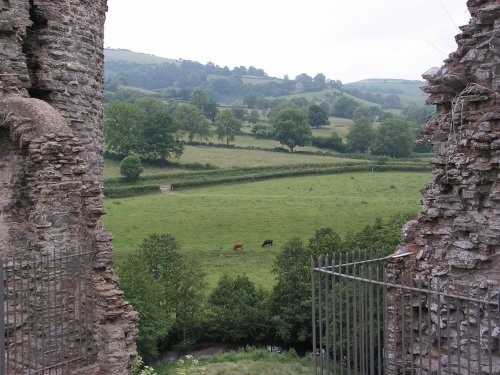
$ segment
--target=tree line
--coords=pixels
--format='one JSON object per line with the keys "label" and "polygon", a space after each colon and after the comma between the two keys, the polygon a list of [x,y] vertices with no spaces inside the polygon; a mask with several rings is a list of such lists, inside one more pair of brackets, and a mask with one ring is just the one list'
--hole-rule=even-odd
{"label": "tree line", "polygon": [[[257,105],[253,97],[246,97],[246,107],[221,108],[216,101],[208,98],[204,91],[198,90],[191,94],[189,102],[182,103],[145,97],[130,101],[109,102],[105,107],[104,133],[106,149],[127,159],[124,175],[132,179],[137,177],[141,170],[138,159],[163,161],[169,158],[178,157],[182,154],[185,142],[206,141],[211,134],[215,135],[228,146],[240,132],[244,123],[254,124],[250,132],[257,137],[274,139],[294,152],[296,147],[311,145],[340,152],[365,153],[395,157],[409,157],[415,148],[415,139],[419,138],[419,125],[425,122],[429,113],[425,108],[413,106],[407,107],[402,111],[402,117],[398,117],[375,106],[370,107],[364,106],[348,97],[341,97],[334,103],[333,108],[325,101],[318,104],[310,103],[304,96],[291,99],[276,99],[268,102],[269,110],[252,109],[252,104]],[[350,128],[345,141],[334,131],[329,137],[313,137],[311,128],[318,128],[329,123],[329,117],[331,113],[353,119],[353,124]],[[373,124],[376,119],[381,125],[376,129]],[[417,151],[427,151],[421,148]]]}
{"label": "tree line", "polygon": [[385,221],[378,219],[360,231],[342,238],[331,228],[319,228],[306,244],[299,238],[292,238],[284,244],[276,258],[273,271],[277,281],[271,291],[258,286],[245,275],[231,276],[223,274],[214,289],[208,292],[204,272],[197,259],[183,254],[181,244],[170,234],[149,234],[136,251],[117,267],[120,278],[120,286],[140,316],[138,347],[142,355],[157,357],[162,349],[169,347],[189,347],[198,342],[219,341],[241,343],[251,341],[266,340],[294,346],[310,344],[311,338],[311,327],[310,258],[323,254],[343,254],[354,250],[379,249],[379,255],[387,255],[398,245],[400,228],[410,215],[399,215]]}

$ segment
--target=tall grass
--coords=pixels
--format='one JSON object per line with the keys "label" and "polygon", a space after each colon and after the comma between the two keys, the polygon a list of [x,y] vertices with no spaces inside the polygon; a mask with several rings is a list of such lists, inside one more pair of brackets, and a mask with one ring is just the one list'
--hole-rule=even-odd
{"label": "tall grass", "polygon": [[[240,350],[197,358],[197,363],[194,367],[205,375],[262,375],[266,374],[281,375],[310,375],[312,370],[312,361],[310,355],[299,357],[293,350],[284,352],[280,354],[270,352],[265,349],[261,349],[252,347],[248,347]],[[179,363],[175,363],[167,364],[165,363],[154,366],[159,375],[175,375],[179,373],[178,370],[185,364]],[[188,359],[188,365],[193,362]]]}

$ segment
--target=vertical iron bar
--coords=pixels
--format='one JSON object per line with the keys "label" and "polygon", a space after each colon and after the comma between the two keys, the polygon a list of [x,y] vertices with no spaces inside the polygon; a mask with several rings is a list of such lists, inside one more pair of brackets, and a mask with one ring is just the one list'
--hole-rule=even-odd
{"label": "vertical iron bar", "polygon": [[313,359],[313,367],[314,375],[317,375],[316,351],[316,327],[315,296],[315,291],[314,268],[314,261],[312,256],[311,259],[310,273],[311,281],[311,293],[312,293],[311,297],[312,301],[311,305],[312,311],[311,310],[312,320],[313,342],[313,351],[312,355]]}
{"label": "vertical iron bar", "polygon": [[437,282],[437,326],[436,331],[437,329],[438,351],[438,374],[441,374],[441,350],[442,352],[441,345],[441,295],[440,280],[438,277]]}
{"label": "vertical iron bar", "polygon": [[[85,316],[83,328],[85,332],[84,338],[88,338],[88,328],[90,324],[90,294],[91,290],[85,281],[88,275],[87,272],[87,266],[84,257],[80,255],[78,258],[81,262],[81,266],[80,268],[83,272],[79,271],[80,282],[84,287],[85,291],[85,295],[84,302],[82,308],[85,312]],[[85,355],[85,347],[81,345],[82,354]]]}
{"label": "vertical iron bar", "polygon": [[[334,374],[337,370],[337,351],[336,340],[337,332],[336,328],[337,324],[336,319],[337,316],[336,311],[336,305],[335,298],[336,300],[335,285],[336,280],[334,274],[332,274],[332,324],[333,344],[333,348],[332,352],[333,356],[333,364]],[[331,266],[332,264],[332,272],[335,272],[336,258],[335,254],[333,254],[332,261]]]}
{"label": "vertical iron bar", "polygon": [[[57,358],[61,354],[58,346],[57,333],[57,325],[59,325],[54,322],[60,322],[61,324],[57,301],[57,277],[56,258],[55,260],[56,255],[55,252],[52,256],[51,269],[52,267],[53,279],[52,281],[53,285],[53,291],[52,289],[53,297],[53,305],[50,310],[53,311],[52,327],[48,329],[51,339],[49,343]],[[56,358],[51,358],[50,363],[51,364],[55,363]],[[56,359],[59,360],[59,358]]]}
{"label": "vertical iron bar", "polygon": [[[325,304],[325,327],[326,343],[325,341],[326,349],[326,373],[329,374],[330,372],[330,297],[330,290],[329,286],[330,286],[329,278],[327,273],[325,273]],[[324,263],[326,268],[328,266],[330,257],[327,255]]]}
{"label": "vertical iron bar", "polygon": [[478,371],[477,369],[478,374],[481,374],[481,358],[482,354],[481,343],[481,313],[484,309],[483,305],[482,304],[478,304],[478,308],[477,327],[477,341],[478,361]]}
{"label": "vertical iron bar", "polygon": [[393,294],[395,299],[392,308],[393,332],[393,358],[392,362],[394,367],[394,373],[398,373],[397,357],[399,359],[399,353],[397,353],[397,349],[398,331],[397,326],[398,328],[397,321],[397,301],[398,289],[396,286],[396,276],[393,270],[392,282]]}
{"label": "vertical iron bar", "polygon": [[[323,351],[323,322],[322,311],[323,307],[322,298],[322,272],[318,276],[318,324],[319,332],[318,330],[319,338],[319,352],[320,370],[320,374],[324,374],[323,362],[324,364]],[[318,258],[318,269],[322,269],[322,258],[320,255]]]}
{"label": "vertical iron bar", "polygon": [[[492,351],[493,348],[492,343],[492,337],[491,310],[490,305],[491,291],[490,287],[488,284],[487,299],[487,311],[486,311],[488,318],[488,347],[489,369],[489,375],[493,374],[492,368],[493,370],[492,361],[493,354]],[[500,303],[496,306],[498,306],[499,312],[500,314]],[[499,293],[499,297],[500,299],[500,295]]]}
{"label": "vertical iron bar", "polygon": [[[450,305],[452,300],[449,296],[447,304],[446,302],[447,310],[447,358],[448,374],[451,374],[451,357],[452,353],[451,346],[451,331],[450,333],[451,327]],[[447,294],[451,293],[450,292],[450,284],[448,280],[447,289]]]}
{"label": "vertical iron bar", "polygon": [[364,305],[363,324],[362,331],[360,331],[364,333],[364,342],[365,342],[363,355],[365,359],[365,373],[369,375],[370,361],[370,332],[368,329],[370,326],[370,309],[369,289],[368,270],[367,272],[368,265],[364,263],[361,267],[363,271],[363,279],[368,281],[362,281],[363,287],[363,297]]}
{"label": "vertical iron bar", "polygon": [[[361,336],[362,356],[362,362],[363,373],[368,374],[368,336],[369,332],[366,331],[369,325],[368,321],[366,320],[368,312],[367,283],[364,280],[360,282],[360,291],[361,313],[361,318],[359,328]],[[366,268],[365,264],[361,264],[360,267],[359,274],[361,278],[366,279]]]}
{"label": "vertical iron bar", "polygon": [[[9,262],[8,260],[6,266],[5,264],[4,273],[5,282],[4,286],[5,304],[5,317],[4,324],[8,323],[10,312],[9,303],[10,305],[9,290],[10,287],[9,282],[9,274],[12,274],[12,271],[9,272],[10,267],[9,266]],[[11,337],[10,336],[10,330],[6,330],[5,341],[6,352],[5,357],[5,361],[6,373],[10,366],[11,359],[10,357],[11,351],[9,345]]]}
{"label": "vertical iron bar", "polygon": [[[410,364],[410,374],[414,374],[414,361],[413,352],[415,343],[413,323],[414,323],[413,298],[413,290],[409,290],[409,317],[410,343],[409,348],[410,354],[409,352]],[[410,275],[409,280],[410,288],[414,289],[414,281],[413,276],[415,275]]]}
{"label": "vertical iron bar", "polygon": [[[16,264],[13,260],[12,294],[11,292],[13,303],[13,322],[15,327],[17,320],[17,308],[18,304],[17,295],[17,288],[16,281],[17,275]],[[15,329],[13,329],[13,352],[14,350],[13,357],[14,366],[18,367],[17,366],[19,362],[18,355],[18,350],[17,333]],[[9,320],[9,315],[8,318]]]}
{"label": "vertical iron bar", "polygon": [[[403,372],[405,372],[406,364],[406,342],[405,344],[406,338],[405,332],[406,330],[406,321],[405,317],[406,313],[406,307],[404,301],[405,294],[405,290],[401,287],[401,320],[402,342],[402,351],[401,355],[402,363],[402,368]],[[401,271],[401,278],[400,285],[404,287],[405,279],[404,266]]]}
{"label": "vertical iron bar", "polygon": [[[377,284],[376,289],[376,301],[377,331],[377,362],[378,374],[376,375],[381,375],[382,365],[381,356],[381,352],[383,349],[381,346],[381,325],[383,325],[383,322],[381,318],[380,303],[380,286],[381,285]],[[380,283],[380,270],[379,267],[381,262],[377,261],[376,266],[376,280]]]}
{"label": "vertical iron bar", "polygon": [[431,280],[429,277],[427,284],[427,304],[428,326],[428,360],[428,365],[429,367],[428,370],[430,374],[432,371],[432,329],[431,308]]}
{"label": "vertical iron bar", "polygon": [[456,298],[456,305],[457,303],[456,312],[457,332],[457,353],[458,371],[458,375],[462,374],[461,373],[461,329],[460,324],[461,320],[460,318],[461,304],[461,300],[458,298]]}
{"label": "vertical iron bar", "polygon": [[389,320],[387,306],[387,281],[386,266],[386,262],[382,260],[383,284],[383,329],[382,333],[383,337],[383,351],[384,369],[384,373],[387,368],[388,364],[388,342],[387,338],[388,334],[388,322]]}
{"label": "vertical iron bar", "polygon": [[[20,306],[20,312],[21,320],[23,319],[23,315],[25,310],[25,305],[23,287],[24,280],[23,269],[22,265],[23,261],[21,258],[19,269],[20,276],[19,279],[19,301],[18,305]],[[26,359],[24,351],[25,343],[25,329],[24,325],[20,325],[19,330],[21,335],[20,346],[21,344],[20,351],[20,361],[24,364]],[[17,326],[17,322],[16,325]]]}
{"label": "vertical iron bar", "polygon": [[369,333],[370,340],[369,338],[370,358],[369,362],[370,364],[370,374],[375,375],[374,363],[375,359],[374,346],[375,345],[374,338],[374,328],[373,321],[376,316],[375,312],[373,311],[374,307],[373,298],[373,265],[371,264],[367,267],[369,267],[369,273],[368,275],[370,284],[369,285],[369,312],[368,316],[370,328]]}
{"label": "vertical iron bar", "polygon": [[5,375],[5,318],[4,314],[5,312],[4,308],[5,302],[5,295],[4,272],[4,265],[2,259],[0,259],[0,375]]}
{"label": "vertical iron bar", "polygon": [[28,343],[28,358],[33,359],[34,355],[33,346],[33,336],[32,326],[33,322],[32,317],[33,319],[32,306],[32,293],[31,291],[35,288],[32,288],[31,283],[31,275],[32,277],[31,266],[29,260],[26,263],[26,271],[27,285],[26,292],[27,290],[26,302],[28,329],[27,327],[28,333],[27,331]]}
{"label": "vertical iron bar", "polygon": [[57,335],[56,336],[58,348],[59,352],[62,354],[64,346],[63,337],[65,337],[63,327],[65,320],[66,322],[65,305],[65,298],[62,296],[66,293],[65,288],[67,288],[67,284],[63,278],[64,277],[66,268],[62,266],[62,261],[61,259],[62,251],[60,248],[58,260],[55,262],[54,266],[59,270],[58,281],[56,284],[58,287],[58,299],[57,303],[59,307],[60,324],[58,330],[56,330]]}
{"label": "vertical iron bar", "polygon": [[[352,280],[349,285],[349,281],[346,281],[346,324],[347,348],[346,346],[347,364],[347,375],[351,375],[351,356],[350,354],[352,350],[351,345],[350,330],[351,332],[349,312],[350,311],[349,307],[350,301],[350,290],[351,292],[353,287],[352,284]],[[349,275],[348,262],[349,264],[349,254],[346,254],[346,275]]]}
{"label": "vertical iron bar", "polygon": [[[360,329],[361,331],[362,363],[362,370],[364,374],[368,374],[367,368],[368,352],[368,332],[364,329],[368,327],[366,319],[367,313],[367,304],[368,300],[366,294],[366,285],[363,280],[360,284],[361,313]],[[360,275],[362,278],[366,278],[365,269],[365,265],[361,263],[360,270]]]}
{"label": "vertical iron bar", "polygon": [[[343,291],[345,283],[340,276],[339,280],[340,284],[339,295],[339,310],[340,322],[339,326],[340,334],[340,369],[341,375],[344,375],[344,356],[343,329],[344,323],[343,310],[343,295],[344,291]],[[342,274],[342,266],[343,258],[342,254],[339,254],[339,264],[338,271],[341,276]]]}
{"label": "vertical iron bar", "polygon": [[422,374],[423,364],[423,355],[422,350],[423,346],[422,327],[423,320],[422,313],[422,306],[423,300],[422,300],[424,295],[422,291],[422,279],[423,278],[419,277],[418,282],[418,287],[419,291],[418,295],[419,313],[418,319],[419,325],[418,323],[419,337],[419,360],[420,374]]}
{"label": "vertical iron bar", "polygon": [[49,298],[50,292],[49,287],[48,263],[46,259],[44,259],[42,264],[43,274],[42,278],[45,285],[45,296],[42,292],[43,301],[42,305],[43,305],[45,311],[42,313],[44,314],[43,325],[40,330],[42,335],[42,361],[41,368],[47,363],[45,358],[47,342],[47,328],[50,324],[50,320],[49,313],[50,315],[49,304]]}
{"label": "vertical iron bar", "polygon": [[[84,306],[86,315],[85,318],[85,324],[83,328],[85,329],[85,336],[86,340],[84,341],[85,345],[88,341],[89,335],[89,328],[92,324],[91,315],[91,295],[92,291],[88,283],[86,282],[89,278],[88,269],[89,269],[88,264],[91,263],[84,261],[87,259],[80,253],[79,259],[81,259],[83,264],[81,268],[84,272],[80,274],[80,280],[85,286],[85,304]],[[86,354],[86,346],[82,346],[82,350],[84,351],[84,357]]]}
{"label": "vertical iron bar", "polygon": [[[353,367],[355,374],[358,370],[359,365],[358,362],[358,342],[357,338],[358,334],[356,327],[357,323],[357,315],[360,309],[359,306],[360,305],[357,299],[357,286],[360,284],[352,281],[352,297],[353,319]],[[357,265],[352,265],[353,276],[356,276]],[[353,264],[355,261],[353,258]]]}
{"label": "vertical iron bar", "polygon": [[[471,340],[470,333],[470,301],[467,301],[466,314],[466,329],[467,341],[466,339],[467,345],[467,368],[468,372],[466,373],[470,374],[471,372],[471,357],[470,338]],[[468,296],[470,297],[470,292],[469,290]]]}
{"label": "vertical iron bar", "polygon": [[37,282],[38,270],[39,272],[37,260],[33,259],[32,267],[33,267],[32,277],[33,279],[33,283],[32,308],[33,306],[32,315],[33,339],[34,361],[38,364],[40,357],[39,349],[38,351],[40,341],[39,338],[39,332],[38,327],[40,323],[40,319],[39,314],[36,310],[40,308],[40,303],[38,303],[38,299],[40,295],[40,292],[36,286]]}

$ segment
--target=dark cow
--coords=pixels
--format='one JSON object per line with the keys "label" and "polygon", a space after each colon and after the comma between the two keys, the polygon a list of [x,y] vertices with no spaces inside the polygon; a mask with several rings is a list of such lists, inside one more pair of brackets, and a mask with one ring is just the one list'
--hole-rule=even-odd
{"label": "dark cow", "polygon": [[244,248],[244,244],[241,242],[237,242],[233,244],[233,249],[235,250],[239,249],[243,249]]}
{"label": "dark cow", "polygon": [[271,239],[267,239],[262,243],[262,247],[271,246],[273,245],[273,240]]}

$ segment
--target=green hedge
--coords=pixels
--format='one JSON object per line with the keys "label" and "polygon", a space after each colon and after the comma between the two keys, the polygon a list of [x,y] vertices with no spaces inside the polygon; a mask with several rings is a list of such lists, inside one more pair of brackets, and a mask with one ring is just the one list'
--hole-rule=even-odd
{"label": "green hedge", "polygon": [[401,171],[415,172],[418,171],[430,171],[430,166],[424,163],[418,164],[403,163],[394,164],[387,164],[381,165],[370,163],[352,163],[329,165],[307,164],[282,167],[263,167],[243,168],[194,172],[179,174],[147,176],[142,178],[134,185],[126,185],[122,179],[114,179],[111,181],[105,181],[105,187],[104,192],[106,197],[123,197],[150,193],[160,191],[160,183],[167,181],[171,185],[173,190],[184,188],[226,183],[247,182],[267,179],[311,175],[344,173],[365,171],[366,172]]}
{"label": "green hedge", "polygon": [[430,167],[418,166],[409,166],[405,165],[401,166],[389,166],[383,165],[381,166],[353,165],[351,166],[341,166],[326,168],[316,168],[287,171],[272,173],[266,173],[236,176],[230,176],[226,177],[209,179],[205,178],[176,182],[171,185],[173,190],[176,190],[182,188],[192,187],[225,183],[248,182],[266,179],[302,176],[311,175],[330,174],[354,172],[358,172],[362,171],[369,172],[398,171],[406,171],[410,172],[423,171],[430,171]]}
{"label": "green hedge", "polygon": [[143,185],[141,186],[136,186],[114,187],[110,188],[104,187],[104,193],[105,197],[113,198],[117,198],[126,197],[145,194],[159,192],[161,187],[158,185]]}

